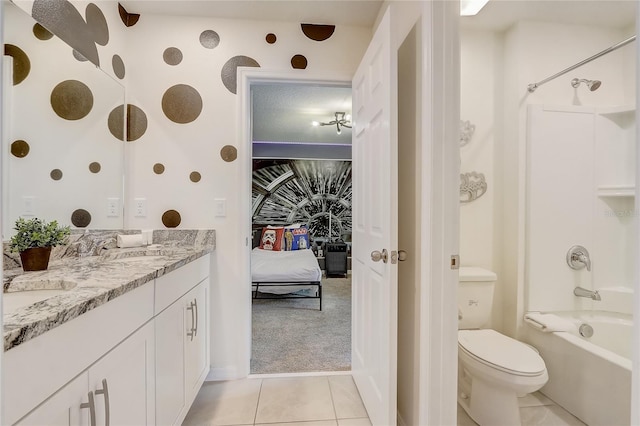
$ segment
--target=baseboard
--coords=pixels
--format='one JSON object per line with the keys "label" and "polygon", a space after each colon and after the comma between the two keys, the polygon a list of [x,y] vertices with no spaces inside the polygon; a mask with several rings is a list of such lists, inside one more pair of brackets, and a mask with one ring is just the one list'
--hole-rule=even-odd
{"label": "baseboard", "polygon": [[214,381],[235,380],[245,378],[246,374],[242,374],[236,369],[238,368],[231,366],[233,367],[211,368],[205,380],[206,381]]}
{"label": "baseboard", "polygon": [[259,374],[249,374],[248,378],[278,378],[301,377],[329,376],[346,375],[351,375],[351,370],[347,371],[331,371],[309,372],[281,373]]}

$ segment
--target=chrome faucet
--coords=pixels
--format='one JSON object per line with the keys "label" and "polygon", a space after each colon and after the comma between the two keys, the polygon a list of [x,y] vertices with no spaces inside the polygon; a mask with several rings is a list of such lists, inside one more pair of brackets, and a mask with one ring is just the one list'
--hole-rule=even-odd
{"label": "chrome faucet", "polygon": [[601,301],[601,297],[597,290],[596,291],[592,291],[578,286],[574,288],[574,295],[580,297],[590,298],[593,300],[597,301]]}
{"label": "chrome faucet", "polygon": [[567,253],[566,259],[568,264],[572,269],[577,270],[584,268],[586,266],[587,271],[591,271],[591,261],[587,249],[578,245],[574,245],[576,246],[571,247]]}

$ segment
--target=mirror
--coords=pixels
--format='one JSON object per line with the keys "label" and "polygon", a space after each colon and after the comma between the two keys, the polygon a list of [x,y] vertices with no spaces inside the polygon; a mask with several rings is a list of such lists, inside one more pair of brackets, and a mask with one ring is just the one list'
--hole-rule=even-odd
{"label": "mirror", "polygon": [[123,201],[124,173],[124,115],[125,87],[39,24],[23,10],[12,3],[5,1],[3,23],[5,50],[3,76],[2,158],[3,182],[3,239],[8,239],[13,232],[13,225],[18,217],[38,217],[79,228],[108,229],[124,229]]}

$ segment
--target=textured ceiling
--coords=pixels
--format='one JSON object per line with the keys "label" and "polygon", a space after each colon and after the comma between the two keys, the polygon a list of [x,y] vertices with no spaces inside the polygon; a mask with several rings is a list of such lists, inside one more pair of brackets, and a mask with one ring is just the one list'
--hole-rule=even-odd
{"label": "textured ceiling", "polygon": [[273,85],[252,85],[253,113],[253,141],[290,142],[338,143],[351,144],[351,129],[345,128],[339,136],[334,126],[314,127],[311,121],[328,122],[335,118],[334,114],[338,111],[351,114],[351,87],[339,87],[286,84],[277,84]]}

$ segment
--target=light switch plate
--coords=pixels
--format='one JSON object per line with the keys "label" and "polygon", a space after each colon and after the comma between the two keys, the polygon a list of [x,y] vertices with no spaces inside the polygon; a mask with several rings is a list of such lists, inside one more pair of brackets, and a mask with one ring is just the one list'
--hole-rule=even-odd
{"label": "light switch plate", "polygon": [[215,199],[214,200],[214,213],[215,217],[226,217],[226,199],[222,198],[217,198]]}
{"label": "light switch plate", "polygon": [[36,197],[32,196],[24,196],[22,197],[23,207],[22,212],[22,216],[34,216],[36,213]]}

